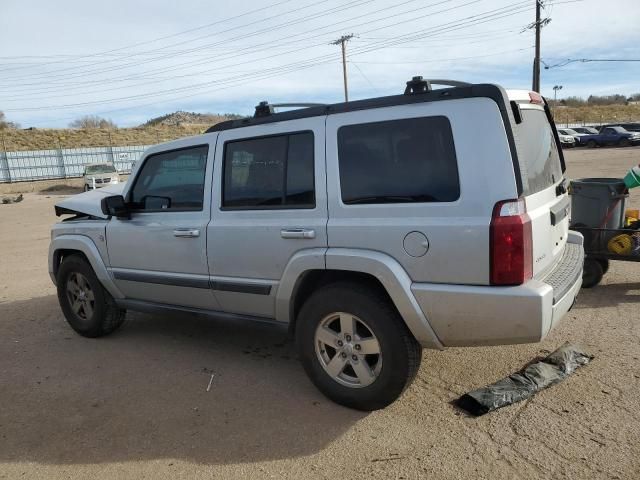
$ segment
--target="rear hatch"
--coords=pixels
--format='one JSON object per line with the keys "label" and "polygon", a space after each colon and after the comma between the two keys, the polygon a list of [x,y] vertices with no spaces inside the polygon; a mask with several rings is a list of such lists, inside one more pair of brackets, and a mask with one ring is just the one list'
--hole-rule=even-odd
{"label": "rear hatch", "polygon": [[564,161],[553,121],[546,106],[539,95],[512,91],[509,95],[516,119],[513,129],[517,152],[522,186],[522,196],[525,201],[527,213],[531,220],[532,240],[532,257],[533,277],[539,279],[545,277],[561,259],[567,240],[569,225],[570,202],[564,177]]}

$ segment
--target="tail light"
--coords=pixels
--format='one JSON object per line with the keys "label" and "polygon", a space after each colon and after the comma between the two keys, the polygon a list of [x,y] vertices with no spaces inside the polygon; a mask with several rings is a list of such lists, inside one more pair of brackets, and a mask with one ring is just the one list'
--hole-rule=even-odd
{"label": "tail light", "polygon": [[492,285],[520,285],[532,277],[532,237],[531,222],[526,210],[524,199],[500,201],[494,207],[490,228],[490,281]]}

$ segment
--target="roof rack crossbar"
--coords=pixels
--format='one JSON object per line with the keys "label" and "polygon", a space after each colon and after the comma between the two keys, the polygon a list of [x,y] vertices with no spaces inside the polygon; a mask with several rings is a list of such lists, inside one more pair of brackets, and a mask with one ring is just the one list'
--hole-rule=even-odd
{"label": "roof rack crossbar", "polygon": [[275,108],[306,108],[322,106],[326,106],[326,104],[318,103],[285,103],[271,104],[266,101],[261,101],[255,108],[254,117],[258,118],[268,116],[275,113]]}
{"label": "roof rack crossbar", "polygon": [[439,85],[455,87],[462,87],[472,85],[469,83],[460,81],[444,79],[425,79],[421,76],[414,76],[410,81],[406,82],[406,87],[404,93],[405,95],[409,95],[430,92],[432,89],[432,85]]}

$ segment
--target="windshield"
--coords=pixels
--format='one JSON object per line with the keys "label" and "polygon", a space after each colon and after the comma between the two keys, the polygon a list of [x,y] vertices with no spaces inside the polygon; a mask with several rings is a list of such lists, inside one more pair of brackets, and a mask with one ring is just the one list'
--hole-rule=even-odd
{"label": "windshield", "polygon": [[85,168],[85,174],[95,174],[112,173],[116,172],[116,170],[113,165],[105,164],[101,164],[103,165],[90,165],[86,167]]}
{"label": "windshield", "polygon": [[564,129],[562,130],[558,130],[560,131],[564,134],[571,135],[576,135],[579,133],[572,129]]}
{"label": "windshield", "polygon": [[544,111],[537,109],[522,109],[522,123],[517,126],[518,142],[518,152],[523,188],[523,192],[525,196],[531,195],[541,191],[557,183],[563,178],[562,167],[557,145],[549,122]]}

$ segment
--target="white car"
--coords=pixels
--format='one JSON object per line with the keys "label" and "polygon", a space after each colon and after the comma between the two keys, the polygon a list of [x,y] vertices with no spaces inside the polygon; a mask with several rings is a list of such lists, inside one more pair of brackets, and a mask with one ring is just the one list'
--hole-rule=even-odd
{"label": "white car", "polygon": [[573,138],[575,142],[575,146],[583,145],[586,144],[582,142],[581,137],[584,137],[588,134],[577,132],[576,130],[568,128],[558,128],[557,130],[560,137],[561,141],[563,136],[569,136]]}
{"label": "white car", "polygon": [[108,163],[95,163],[93,164],[89,164],[85,166],[83,174],[84,186],[84,191],[86,191],[98,188],[112,184],[116,184],[120,183],[120,178],[118,172],[112,164]]}
{"label": "white car", "polygon": [[570,148],[576,146],[576,139],[573,135],[569,134],[565,134],[560,130],[558,130],[558,134],[561,145],[564,148]]}

